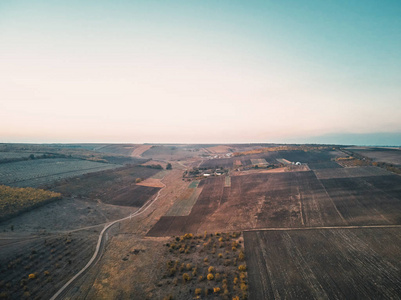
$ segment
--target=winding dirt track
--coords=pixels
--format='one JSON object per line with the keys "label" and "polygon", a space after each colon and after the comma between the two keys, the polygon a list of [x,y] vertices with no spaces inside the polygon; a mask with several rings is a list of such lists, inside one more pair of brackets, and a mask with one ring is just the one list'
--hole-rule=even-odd
{"label": "winding dirt track", "polygon": [[[106,242],[107,231],[115,224],[122,221],[136,217],[147,211],[150,206],[159,198],[160,192],[167,186],[163,185],[165,186],[161,189],[160,189],[156,196],[152,201],[148,202],[137,211],[124,218],[116,220],[106,224],[99,236],[98,241],[95,252],[89,262],[72,278],[62,287],[58,291],[50,300],[63,299],[71,287],[73,282],[74,282],[79,278],[85,274],[90,268],[97,264],[103,254]],[[160,181],[164,180],[164,176]]]}

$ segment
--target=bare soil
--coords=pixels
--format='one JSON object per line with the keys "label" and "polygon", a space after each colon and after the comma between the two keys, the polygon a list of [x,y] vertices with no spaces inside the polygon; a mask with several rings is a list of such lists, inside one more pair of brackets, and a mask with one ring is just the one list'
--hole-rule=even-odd
{"label": "bare soil", "polygon": [[399,299],[401,292],[401,229],[348,229],[280,231],[256,231],[244,233],[246,258],[250,285],[249,299],[253,300],[268,299]]}

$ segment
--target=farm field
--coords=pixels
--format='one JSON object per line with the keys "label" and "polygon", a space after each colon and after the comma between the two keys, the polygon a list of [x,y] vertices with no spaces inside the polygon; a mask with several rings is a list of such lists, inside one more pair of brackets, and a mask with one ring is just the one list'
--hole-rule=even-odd
{"label": "farm field", "polygon": [[375,176],[382,176],[391,175],[392,173],[381,168],[369,166],[365,167],[361,167],[339,168],[317,169],[313,170],[315,174],[318,179],[323,179],[344,178],[358,177]]}
{"label": "farm field", "polygon": [[0,164],[0,184],[21,187],[38,187],[47,183],[65,178],[81,175],[88,173],[93,172],[121,167],[121,165],[93,162],[84,160],[59,158],[61,159],[45,159],[24,161]]}
{"label": "farm field", "polygon": [[93,173],[78,177],[66,179],[50,187],[52,190],[57,191],[67,196],[72,196],[91,199],[95,201],[98,199],[105,203],[116,205],[140,207],[150,198],[157,193],[160,188],[155,187],[143,186],[136,184],[136,178],[145,179],[157,175],[160,170],[139,166],[129,166],[119,169]]}
{"label": "farm field", "polygon": [[330,169],[341,168],[343,167],[334,161],[328,161],[326,162],[308,163],[308,167],[312,170],[326,169]]}
{"label": "farm field", "polygon": [[325,161],[329,161],[334,157],[338,156],[338,153],[334,151],[307,151],[309,152],[296,150],[297,151],[281,151],[279,152],[280,156],[292,162],[311,163],[313,163]]}
{"label": "farm field", "polygon": [[199,196],[202,191],[202,187],[198,187],[199,181],[192,181],[188,186],[188,187],[180,197],[176,201],[170,209],[165,215],[166,216],[185,216],[189,215],[193,206],[196,202]]}
{"label": "farm field", "polygon": [[34,155],[40,155],[43,153],[29,152],[1,152],[0,150],[0,161],[7,159],[24,158],[28,158],[31,154]]}
{"label": "farm field", "polygon": [[[398,216],[401,206],[401,177],[390,173],[382,169],[371,167],[345,169],[341,168],[323,169],[313,171],[270,173],[256,173],[238,176],[231,176],[231,187],[226,187],[225,178],[210,178],[203,181],[203,189],[189,216],[174,217],[170,216],[162,217],[156,225],[148,232],[150,236],[180,235],[184,231],[197,233],[220,230],[225,228],[232,231],[251,228],[300,227],[337,225],[358,224],[399,224],[401,220]],[[354,170],[349,174],[362,177],[347,177],[335,176],[330,179],[319,179],[314,172],[327,170],[333,171]]]}
{"label": "farm field", "polygon": [[[192,157],[201,153],[206,153],[200,149],[196,148],[195,146],[189,147],[185,145],[154,145],[140,155],[145,158],[150,158],[160,160],[171,160],[169,161],[178,160],[184,160]],[[198,150],[195,153],[194,150]]]}
{"label": "farm field", "polygon": [[250,288],[249,293],[249,300],[272,299],[398,299],[401,294],[401,228],[371,228],[367,229],[334,229],[279,231],[244,231],[245,250]]}
{"label": "farm field", "polygon": [[401,167],[401,150],[392,149],[376,148],[360,149],[356,148],[358,149],[351,149],[351,151],[356,152],[356,153],[367,157],[371,159],[376,162],[383,162],[396,165]]}
{"label": "farm field", "polygon": [[0,220],[2,221],[17,215],[23,212],[34,208],[44,204],[53,200],[59,199],[61,198],[61,194],[53,192],[40,189],[28,188],[17,188],[1,185],[0,186]]}
{"label": "farm field", "polygon": [[94,250],[97,234],[92,232],[84,232],[66,234],[62,234],[55,236],[45,236],[27,240],[23,243],[0,245],[1,256],[0,257],[0,270],[1,294],[3,298],[10,299],[48,299],[84,264],[89,260]]}

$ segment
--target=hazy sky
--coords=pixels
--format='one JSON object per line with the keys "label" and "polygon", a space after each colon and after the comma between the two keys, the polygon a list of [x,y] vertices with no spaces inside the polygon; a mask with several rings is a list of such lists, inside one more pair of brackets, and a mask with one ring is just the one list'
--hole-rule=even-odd
{"label": "hazy sky", "polygon": [[344,133],[401,132],[401,1],[340,0],[334,1],[237,1],[233,0],[221,1],[144,1],[13,1],[1,0],[0,5],[0,142],[188,142],[192,143],[275,142],[302,137]]}

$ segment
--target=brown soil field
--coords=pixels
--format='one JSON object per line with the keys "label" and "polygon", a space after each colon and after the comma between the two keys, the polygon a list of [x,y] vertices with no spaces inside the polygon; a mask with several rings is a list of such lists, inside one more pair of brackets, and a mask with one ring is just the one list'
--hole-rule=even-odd
{"label": "brown soil field", "polygon": [[64,195],[90,199],[94,201],[102,200],[102,202],[116,205],[135,206],[141,206],[144,202],[155,194],[160,189],[155,187],[141,186],[136,184],[136,178],[148,178],[157,174],[161,170],[138,166],[128,166],[120,169],[103,172],[95,173],[62,181],[52,186],[50,190],[58,191]]}
{"label": "brown soil field", "polygon": [[328,194],[335,204],[337,209],[348,224],[353,225],[393,224],[401,224],[401,216],[399,212],[401,211],[401,177],[396,175],[388,176],[373,176],[357,178],[341,178],[321,180],[322,183]]}
{"label": "brown soil field", "polygon": [[131,154],[130,155],[134,157],[141,157],[141,156],[145,151],[149,150],[152,146],[153,145],[141,145],[137,147],[131,152]]}
{"label": "brown soil field", "polygon": [[334,161],[327,161],[327,162],[309,163],[308,164],[308,165],[311,170],[328,169],[337,168],[341,168],[343,167]]}
{"label": "brown soil field", "polygon": [[401,230],[397,228],[381,228],[379,229],[333,229],[282,231],[260,231],[244,232],[246,259],[247,263],[250,288],[249,295],[249,300],[272,299],[399,299],[401,292]]}
{"label": "brown soil field", "polygon": [[383,162],[396,165],[401,166],[401,150],[391,149],[375,148],[372,148],[368,149],[352,149],[354,152],[372,159],[374,161],[379,162]]}
{"label": "brown soil field", "polygon": [[381,168],[369,166],[365,167],[361,167],[339,168],[319,169],[315,169],[314,172],[318,179],[324,179],[345,178],[356,177],[377,176],[381,176],[392,175],[392,173]]}
{"label": "brown soil field", "polygon": [[[231,176],[231,187],[226,187],[224,178],[211,178],[203,181],[203,190],[189,216],[163,216],[149,232],[148,236],[162,236],[179,235],[188,232],[200,233],[204,231],[235,230],[254,228],[294,227],[356,224],[399,224],[400,220],[397,214],[400,210],[401,200],[401,177],[395,175],[389,176],[377,176],[353,178],[335,178],[328,180],[319,180],[311,170],[301,172],[265,173],[256,173],[239,176]],[[377,168],[371,169],[381,174],[382,170]],[[341,168],[329,170],[345,170]],[[362,170],[361,175],[367,173]],[[372,182],[376,182],[376,186]]]}
{"label": "brown soil field", "polygon": [[147,201],[151,198],[156,195],[160,188],[156,187],[143,186],[139,185],[133,185],[128,187],[120,189],[117,195],[115,192],[103,194],[101,198],[104,203],[112,204],[114,205],[125,206],[140,207]]}
{"label": "brown soil field", "polygon": [[156,187],[160,188],[164,187],[164,185],[161,181],[160,179],[150,178],[145,179],[145,180],[138,183],[136,184],[140,186]]}

